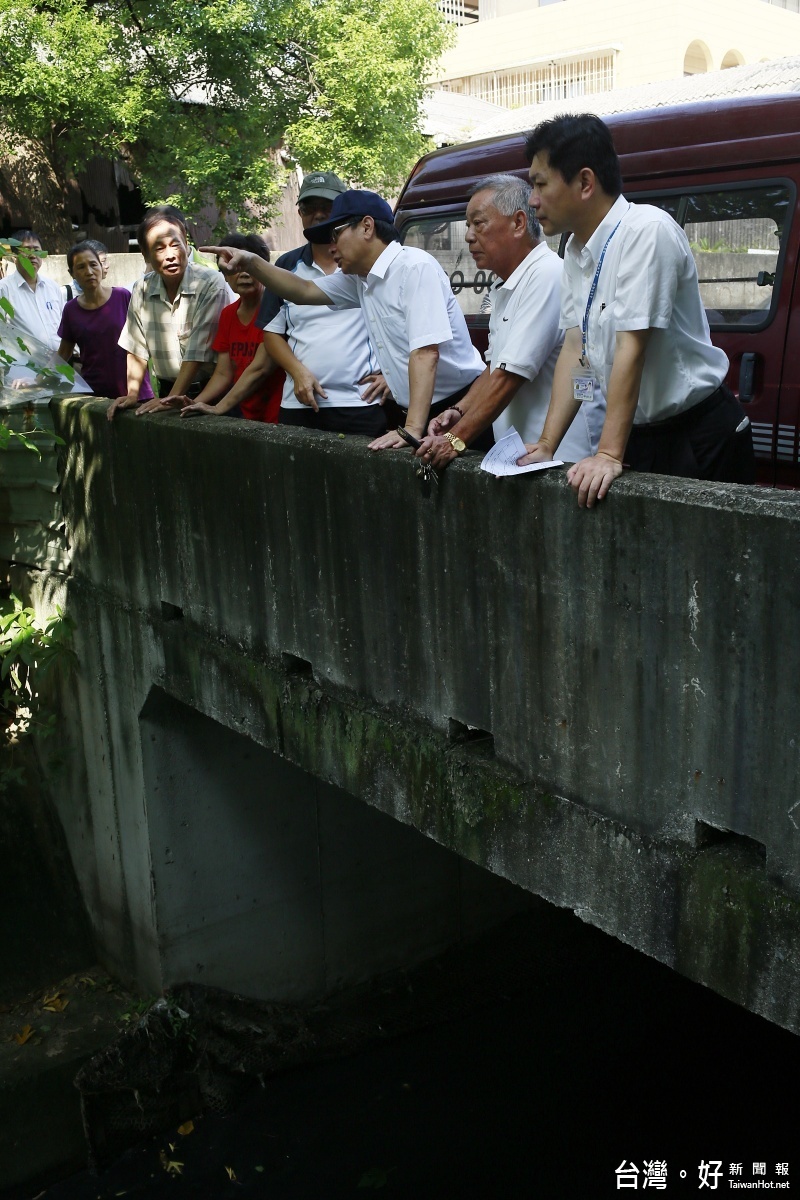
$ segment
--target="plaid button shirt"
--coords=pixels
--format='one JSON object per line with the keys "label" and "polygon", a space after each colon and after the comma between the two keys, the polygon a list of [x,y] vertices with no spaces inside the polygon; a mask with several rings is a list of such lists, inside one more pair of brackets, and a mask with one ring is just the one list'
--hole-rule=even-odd
{"label": "plaid button shirt", "polygon": [[152,359],[155,375],[161,378],[175,380],[184,361],[214,363],[217,355],[211,348],[222,308],[228,301],[227,289],[221,273],[189,262],[174,303],[167,298],[163,280],[153,272],[134,282],[126,324],[119,338],[119,345],[142,360]]}

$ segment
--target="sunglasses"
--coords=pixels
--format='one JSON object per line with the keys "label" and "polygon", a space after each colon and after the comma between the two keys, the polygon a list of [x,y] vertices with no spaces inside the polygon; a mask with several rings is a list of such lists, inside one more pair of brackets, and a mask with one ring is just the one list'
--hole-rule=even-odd
{"label": "sunglasses", "polygon": [[331,243],[336,244],[342,231],[347,228],[354,228],[364,218],[352,219],[333,227],[331,234]]}

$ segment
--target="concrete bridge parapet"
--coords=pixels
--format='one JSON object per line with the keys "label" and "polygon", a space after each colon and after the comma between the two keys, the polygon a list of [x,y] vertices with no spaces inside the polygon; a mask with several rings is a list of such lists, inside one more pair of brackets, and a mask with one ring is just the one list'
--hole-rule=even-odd
{"label": "concrete bridge parapet", "polygon": [[561,472],[495,481],[468,457],[449,468],[437,490],[421,487],[406,454],[371,455],[361,442],[231,421],[125,417],[109,426],[103,402],[64,401],[55,418],[65,440],[62,498],[72,554],[71,575],[59,583],[78,624],[82,670],[74,701],[75,782],[82,771],[87,799],[63,817],[98,936],[123,973],[165,979],[148,812],[154,811],[144,730],[157,693],[194,709],[316,777],[416,828],[466,858],[561,906],[789,1028],[800,1030],[797,940],[800,923],[799,701],[800,495],[653,477],[625,477],[597,510],[580,512]]}

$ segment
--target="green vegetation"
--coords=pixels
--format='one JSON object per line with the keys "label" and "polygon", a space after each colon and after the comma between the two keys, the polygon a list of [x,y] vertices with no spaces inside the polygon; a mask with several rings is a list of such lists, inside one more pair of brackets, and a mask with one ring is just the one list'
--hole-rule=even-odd
{"label": "green vegetation", "polygon": [[58,605],[54,615],[41,619],[15,595],[11,594],[7,602],[0,606],[0,739],[0,793],[11,784],[22,782],[23,772],[15,758],[15,753],[23,739],[34,733],[44,738],[54,733],[57,717],[45,698],[43,692],[44,682],[55,669],[68,669],[76,659],[71,644],[74,624]]}
{"label": "green vegetation", "polygon": [[690,242],[690,247],[693,252],[736,253],[746,253],[747,247],[736,248],[724,240],[719,239],[712,243],[707,237],[701,237],[698,239]]}
{"label": "green vegetation", "polygon": [[0,450],[6,449],[11,439],[15,439],[26,449],[36,454],[41,458],[41,451],[35,440],[38,437],[44,437],[51,443],[63,445],[64,441],[50,430],[42,429],[37,427],[26,432],[19,431],[10,429],[7,425],[0,423]]}
{"label": "green vegetation", "polygon": [[41,148],[62,189],[94,155],[122,156],[140,183],[146,203],[168,200],[195,214],[214,196],[223,213],[235,208],[243,225],[258,225],[277,193],[281,171],[275,151],[281,144],[305,168],[334,169],[344,177],[384,191],[398,185],[424,147],[417,109],[432,69],[451,34],[433,0],[387,0],[377,8],[367,0],[151,0],[0,0],[1,153],[30,138]]}

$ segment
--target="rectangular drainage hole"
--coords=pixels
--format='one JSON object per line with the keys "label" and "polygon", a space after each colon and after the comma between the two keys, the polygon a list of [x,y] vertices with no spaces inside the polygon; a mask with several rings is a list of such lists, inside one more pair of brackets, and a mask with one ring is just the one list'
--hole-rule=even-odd
{"label": "rectangular drainage hole", "polygon": [[179,620],[183,620],[183,611],[182,607],[167,602],[161,601],[161,616],[163,621]]}
{"label": "rectangular drainage hole", "polygon": [[301,657],[288,653],[281,653],[281,660],[284,670],[288,673],[309,678],[313,678],[313,669],[311,663]]}
{"label": "rectangular drainage hole", "polygon": [[696,819],[695,824],[695,843],[698,848],[715,846],[738,847],[766,862],[766,845],[753,838],[727,829],[720,828]]}
{"label": "rectangular drainage hole", "polygon": [[492,733],[449,717],[448,722],[448,738],[451,743],[460,744],[467,744],[484,754],[494,757],[494,737]]}

